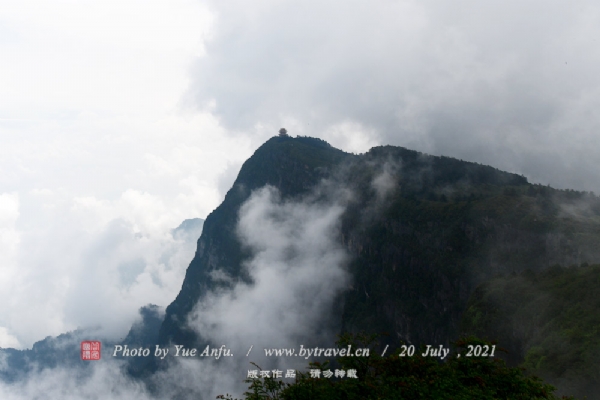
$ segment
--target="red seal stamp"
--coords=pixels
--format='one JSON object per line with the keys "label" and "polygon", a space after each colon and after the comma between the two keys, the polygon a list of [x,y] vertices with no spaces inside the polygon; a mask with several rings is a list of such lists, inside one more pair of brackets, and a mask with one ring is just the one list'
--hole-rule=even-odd
{"label": "red seal stamp", "polygon": [[81,359],[86,361],[95,360],[100,360],[101,356],[101,341],[81,341]]}

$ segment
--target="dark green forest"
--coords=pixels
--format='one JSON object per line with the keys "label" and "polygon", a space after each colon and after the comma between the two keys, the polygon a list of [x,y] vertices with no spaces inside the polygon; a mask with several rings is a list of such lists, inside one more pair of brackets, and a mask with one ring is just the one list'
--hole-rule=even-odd
{"label": "dark green forest", "polygon": [[462,329],[466,333],[497,340],[499,345],[511,349],[505,358],[510,364],[523,366],[529,371],[560,387],[562,392],[596,399],[600,390],[600,334],[600,297],[597,292],[600,281],[600,265],[584,265],[565,267],[555,266],[537,273],[529,270],[493,279],[479,286],[471,298],[464,316]]}

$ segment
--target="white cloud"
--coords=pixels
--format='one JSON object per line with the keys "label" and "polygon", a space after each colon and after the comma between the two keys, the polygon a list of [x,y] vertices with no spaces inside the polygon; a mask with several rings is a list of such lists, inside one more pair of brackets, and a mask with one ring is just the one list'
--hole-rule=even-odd
{"label": "white cloud", "polygon": [[335,147],[343,149],[348,152],[359,153],[363,153],[367,151],[378,144],[378,135],[373,129],[369,130],[364,127],[359,123],[350,121],[344,121],[337,124],[331,125],[323,133],[323,138]]}
{"label": "white cloud", "polygon": [[[190,324],[201,336],[217,346],[224,344],[230,348],[237,358],[223,361],[230,374],[241,376],[250,366],[249,361],[257,362],[264,369],[305,369],[306,359],[282,358],[264,358],[263,348],[311,346],[335,346],[335,333],[340,321],[332,314],[335,299],[342,289],[347,286],[349,277],[345,269],[349,257],[339,243],[339,223],[346,196],[339,193],[326,203],[310,196],[301,200],[282,201],[276,189],[268,186],[255,192],[241,208],[238,231],[241,241],[252,252],[252,256],[245,266],[253,283],[238,282],[232,290],[211,292],[199,302],[190,318]],[[243,357],[251,345],[255,347],[251,358]],[[322,191],[331,190],[323,186]]]}
{"label": "white cloud", "polygon": [[[8,332],[8,329],[4,327],[0,327],[0,348],[15,348],[20,346],[20,344],[18,340],[12,335]],[[2,360],[0,360],[0,370],[4,369]],[[2,357],[1,355],[0,358]]]}
{"label": "white cloud", "polygon": [[[186,81],[180,67],[187,62],[189,56],[203,54],[203,39],[210,29],[212,17],[198,2],[179,0],[166,5],[156,1],[146,2],[134,1],[126,2],[108,1],[101,4],[60,1],[51,4],[39,1],[26,3],[10,1],[4,3],[0,16],[13,37],[11,41],[1,43],[9,63],[3,63],[2,76],[11,78],[1,80],[7,102],[0,102],[0,110],[10,110],[16,112],[11,118],[39,118],[39,110],[45,111],[50,119],[58,108],[70,113],[78,109],[110,111],[118,110],[144,112],[172,107]],[[54,104],[50,106],[47,96],[53,96]],[[23,106],[34,106],[32,110],[18,109]]]}
{"label": "white cloud", "polygon": [[172,219],[183,220],[180,210],[170,211],[161,201],[148,194],[132,191],[124,193],[116,202],[100,201],[92,197],[74,199],[70,208],[68,201],[43,214],[42,224],[33,229],[20,231],[21,241],[16,251],[18,255],[4,272],[10,274],[11,280],[3,280],[0,294],[3,304],[11,305],[0,310],[0,324],[3,320],[24,347],[48,335],[56,335],[79,327],[102,326],[104,336],[115,339],[125,336],[140,306],[151,303],[167,306],[178,293],[187,267],[193,256],[200,232],[174,238],[169,234]]}

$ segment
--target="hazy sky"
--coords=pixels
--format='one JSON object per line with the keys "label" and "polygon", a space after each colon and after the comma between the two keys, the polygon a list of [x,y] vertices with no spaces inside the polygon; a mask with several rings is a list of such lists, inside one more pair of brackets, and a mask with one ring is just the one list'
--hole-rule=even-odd
{"label": "hazy sky", "polygon": [[204,217],[219,204],[242,164],[262,142],[284,125],[292,135],[318,136],[347,151],[362,152],[377,144],[391,144],[483,163],[526,175],[533,182],[600,192],[600,113],[600,3],[589,1],[361,1],[147,1],[4,1],[0,7],[0,318],[0,346],[28,347],[36,340],[82,326],[109,323],[111,336],[124,335],[138,307],[152,301],[165,307],[175,298],[194,250],[193,240],[182,244],[168,234],[185,218]]}
{"label": "hazy sky", "polygon": [[204,217],[221,202],[220,177],[232,164],[238,165],[253,152],[250,140],[230,137],[211,113],[182,112],[178,103],[189,84],[192,61],[204,54],[204,41],[214,19],[199,2],[177,0],[168,2],[124,1],[3,1],[0,10],[0,198],[0,346],[30,346],[34,341],[79,327],[109,323],[111,336],[124,336],[139,307],[152,301],[166,307],[180,290],[185,270],[195,252],[195,238],[186,244],[173,239],[168,232],[187,218]]}

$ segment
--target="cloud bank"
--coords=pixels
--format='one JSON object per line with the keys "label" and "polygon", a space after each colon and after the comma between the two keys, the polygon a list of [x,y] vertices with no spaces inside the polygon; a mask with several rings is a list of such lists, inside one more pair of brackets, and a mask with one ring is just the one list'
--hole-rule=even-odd
{"label": "cloud bank", "polygon": [[[0,385],[0,395],[8,399],[36,398],[68,395],[64,398],[100,398],[109,394],[113,398],[163,398],[172,397],[213,399],[219,394],[231,393],[240,395],[248,386],[243,382],[249,369],[256,369],[250,362],[254,362],[264,369],[306,369],[308,360],[302,357],[265,357],[263,348],[294,348],[314,346],[333,347],[339,322],[333,313],[336,297],[350,282],[345,267],[349,257],[339,242],[339,221],[350,194],[339,192],[332,196],[332,185],[322,185],[318,191],[301,200],[282,200],[275,188],[268,186],[254,192],[239,212],[238,235],[253,255],[245,266],[251,279],[251,283],[238,282],[232,289],[212,291],[198,303],[190,319],[190,325],[215,348],[224,345],[231,350],[233,357],[209,358],[198,362],[197,358],[187,360],[169,355],[169,366],[151,378],[156,392],[149,392],[145,386],[128,378],[122,371],[122,361],[110,357],[106,351],[103,360],[93,363],[85,374],[79,376],[66,367],[33,372],[24,380],[11,384]],[[122,247],[136,246],[136,242],[123,222],[115,221],[104,242],[91,250],[90,260],[96,258],[93,275],[85,277],[92,282],[102,282],[111,270],[111,256]],[[118,297],[111,300],[117,293],[117,285],[113,291],[102,286],[97,291],[92,287],[82,285],[81,290],[90,291],[110,304],[108,309],[123,305]],[[149,242],[148,247],[138,244],[141,255],[158,242]],[[80,302],[79,307],[90,307],[90,303]],[[245,356],[251,345],[253,349],[249,357]],[[141,286],[140,277],[135,280]],[[94,320],[103,319],[97,315]]]}
{"label": "cloud bank", "polygon": [[100,5],[59,0],[52,3],[34,0],[24,6],[22,2],[7,0],[0,9],[0,52],[5,60],[0,69],[0,86],[4,87],[0,102],[0,303],[0,346],[28,347],[38,340],[91,324],[112,326],[110,336],[124,335],[139,307],[153,301],[165,306],[175,297],[193,252],[194,240],[184,245],[168,233],[186,218],[205,217],[221,200],[231,175],[220,177],[229,165],[237,165],[251,154],[250,140],[227,138],[217,119],[209,113],[181,113],[176,104],[188,83],[186,72],[192,57],[204,54],[203,42],[210,29],[212,17],[203,4],[188,0],[176,0],[170,3],[108,0]]}
{"label": "cloud bank", "polygon": [[[49,335],[53,336],[79,328],[101,327],[100,337],[114,340],[123,338],[138,315],[138,308],[149,303],[165,306],[178,294],[187,267],[194,253],[201,226],[191,226],[185,234],[173,234],[162,226],[171,219],[165,211],[166,221],[147,219],[165,206],[159,200],[148,194],[131,191],[114,203],[104,202],[91,198],[79,198],[74,201],[57,201],[54,207],[42,214],[43,219],[34,226],[18,225],[21,203],[18,194],[5,194],[0,196],[0,300],[5,306],[0,309],[0,347],[26,348]],[[129,218],[118,217],[119,214],[129,214]],[[124,213],[121,209],[131,208],[131,212]]]}
{"label": "cloud bank", "polygon": [[468,0],[450,4],[439,0],[418,1],[348,2],[342,8],[336,0],[296,2],[261,0],[247,7],[242,1],[207,2],[216,18],[206,45],[206,54],[196,60],[185,104],[201,109],[211,108],[231,130],[266,138],[282,124],[293,134],[319,136],[349,151],[365,152],[373,144],[399,145],[430,153],[446,155],[492,165],[508,171],[522,173],[534,181],[565,188],[600,191],[597,169],[600,154],[595,144],[600,126],[597,110],[600,105],[600,78],[596,72],[600,66],[600,6],[592,1],[579,1],[575,4],[541,1],[480,2]]}
{"label": "cloud bank", "polygon": [[[223,360],[223,366],[230,375],[238,377],[238,385],[217,387],[218,390],[240,391],[239,381],[244,379],[248,369],[256,369],[248,363],[255,362],[263,369],[294,369],[305,370],[308,361],[302,358],[264,357],[263,348],[298,348],[302,345],[335,347],[335,333],[340,321],[333,313],[336,296],[349,284],[349,276],[344,269],[349,257],[339,243],[338,230],[346,194],[341,194],[336,201],[313,194],[302,201],[282,200],[276,188],[267,186],[254,192],[239,212],[238,234],[244,246],[251,250],[252,256],[245,266],[251,279],[251,283],[239,282],[230,290],[212,292],[199,302],[190,319],[190,325],[205,339],[217,346],[225,345],[231,348],[235,357]],[[245,358],[250,346],[254,346],[250,356]]]}

